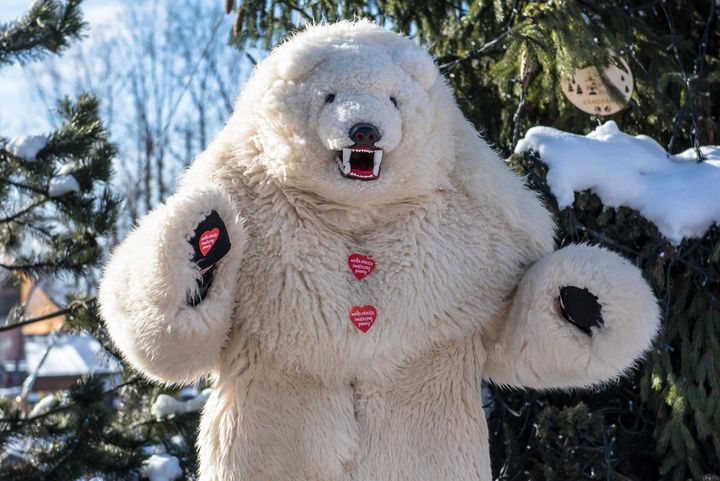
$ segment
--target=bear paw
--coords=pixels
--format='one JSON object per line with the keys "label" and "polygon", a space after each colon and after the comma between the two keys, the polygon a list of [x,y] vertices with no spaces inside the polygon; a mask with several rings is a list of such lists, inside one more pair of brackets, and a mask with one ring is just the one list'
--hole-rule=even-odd
{"label": "bear paw", "polygon": [[196,278],[197,291],[194,295],[188,294],[186,303],[191,306],[195,306],[204,300],[213,281],[215,265],[230,251],[231,244],[226,226],[216,210],[212,210],[195,229],[193,237],[188,241],[194,250],[193,262],[201,269],[201,277]]}
{"label": "bear paw", "polygon": [[569,322],[588,335],[592,336],[591,328],[595,327],[600,328],[604,323],[601,312],[601,307],[597,297],[587,289],[573,286],[560,287],[560,295],[558,299],[560,311],[564,319]]}

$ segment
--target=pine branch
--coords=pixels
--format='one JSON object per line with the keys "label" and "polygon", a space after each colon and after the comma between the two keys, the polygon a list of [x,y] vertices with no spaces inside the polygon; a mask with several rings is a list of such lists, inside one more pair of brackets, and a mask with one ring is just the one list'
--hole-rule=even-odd
{"label": "pine branch", "polygon": [[48,201],[49,199],[45,198],[31,203],[27,206],[19,211],[4,218],[0,218],[0,223],[8,223],[15,220],[20,217],[38,207]]}
{"label": "pine branch", "polygon": [[[19,420],[18,424],[21,425],[31,424],[37,421],[68,410],[76,407],[79,403],[75,401],[57,407],[40,414],[22,419]],[[144,380],[141,375],[136,375],[124,382],[102,392],[103,396],[111,394],[116,392],[122,388],[137,384]],[[11,422],[14,420],[7,418],[0,418],[0,423],[7,422]]]}
{"label": "pine branch", "polygon": [[12,180],[8,178],[0,177],[0,182],[6,183],[15,187],[23,189],[28,190],[37,194],[47,195],[47,191],[43,189],[38,188],[28,184]]}
{"label": "pine branch", "polygon": [[0,326],[0,333],[49,319],[60,316],[73,313],[75,311],[80,308],[87,308],[90,303],[94,302],[97,298],[93,297],[82,301],[73,301],[66,307],[43,315],[28,319],[24,319],[10,325]]}
{"label": "pine branch", "polygon": [[444,74],[449,72],[458,65],[466,62],[475,58],[500,44],[511,32],[509,29],[495,38],[487,42],[481,46],[473,50],[466,55],[462,57],[446,63],[439,66],[440,71]]}
{"label": "pine branch", "polygon": [[84,263],[69,262],[57,261],[41,261],[41,262],[21,264],[10,264],[0,263],[0,267],[10,271],[22,271],[50,269],[57,270],[65,269],[70,270],[81,270],[88,266]]}
{"label": "pine branch", "polygon": [[69,40],[80,38],[82,31],[85,27],[79,7],[82,0],[68,0],[66,4],[58,0],[38,0],[20,20],[0,26],[0,65],[37,59],[48,53],[58,54],[69,45]]}

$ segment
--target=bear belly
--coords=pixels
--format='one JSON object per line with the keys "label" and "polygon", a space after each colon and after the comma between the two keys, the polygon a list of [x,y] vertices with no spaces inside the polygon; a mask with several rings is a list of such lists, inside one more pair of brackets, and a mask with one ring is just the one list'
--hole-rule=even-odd
{"label": "bear belly", "polygon": [[489,481],[491,477],[487,441],[487,429],[480,394],[477,347],[470,342],[461,342],[439,349],[402,370],[398,377],[382,385],[354,380],[329,386],[307,378],[283,373],[269,366],[258,365],[245,371],[240,378],[218,379],[218,386],[204,412],[199,442],[200,448],[202,480],[267,481],[271,480],[338,481],[412,480],[417,481],[460,480]]}
{"label": "bear belly", "polygon": [[218,379],[216,388],[203,413],[199,440],[201,465],[200,472],[202,481],[338,480],[351,480],[346,466],[355,458],[358,446],[358,428],[354,417],[352,391],[349,386],[327,386],[305,377],[286,374],[261,362],[248,368],[239,376]]}

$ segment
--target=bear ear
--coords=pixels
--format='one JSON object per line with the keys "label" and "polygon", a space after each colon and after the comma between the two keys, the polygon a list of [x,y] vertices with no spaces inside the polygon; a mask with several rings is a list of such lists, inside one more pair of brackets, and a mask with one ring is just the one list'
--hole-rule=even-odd
{"label": "bear ear", "polygon": [[276,53],[276,67],[278,76],[282,79],[288,81],[299,81],[308,76],[327,55],[327,50],[316,45],[307,45],[303,42],[297,44],[293,43],[282,46]]}
{"label": "bear ear", "polygon": [[394,53],[393,57],[396,62],[417,81],[422,85],[425,90],[430,90],[438,76],[438,70],[431,56],[426,52],[419,48],[405,48]]}

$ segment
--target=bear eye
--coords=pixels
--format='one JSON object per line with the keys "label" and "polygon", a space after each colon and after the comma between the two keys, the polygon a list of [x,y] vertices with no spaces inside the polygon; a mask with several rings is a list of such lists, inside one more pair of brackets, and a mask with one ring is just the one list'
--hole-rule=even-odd
{"label": "bear eye", "polygon": [[325,103],[332,103],[335,99],[335,94],[328,94],[325,99]]}
{"label": "bear eye", "polygon": [[390,100],[397,109],[398,106],[397,99],[393,96],[392,97],[391,95]]}

